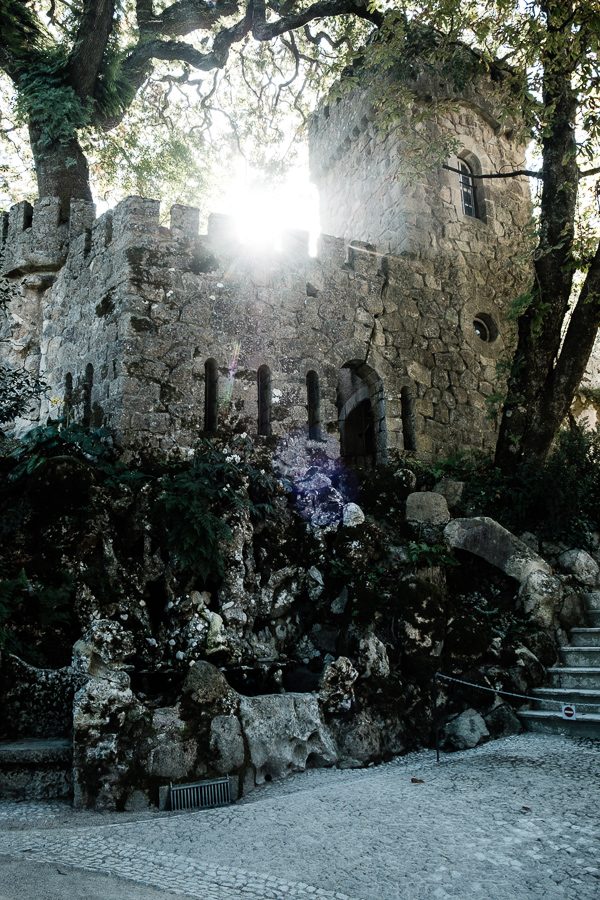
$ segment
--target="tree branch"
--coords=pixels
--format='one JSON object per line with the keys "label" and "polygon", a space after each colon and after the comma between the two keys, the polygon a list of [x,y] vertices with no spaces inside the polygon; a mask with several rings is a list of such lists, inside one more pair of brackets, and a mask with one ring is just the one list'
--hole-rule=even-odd
{"label": "tree branch", "polygon": [[100,70],[110,35],[114,26],[115,0],[85,0],[73,48],[69,62],[70,77],[74,89],[81,99],[86,100],[93,95],[97,77]]}
{"label": "tree branch", "polygon": [[[537,171],[522,169],[509,171],[508,172],[477,174],[473,172],[470,173],[470,177],[475,180],[486,179],[497,179],[508,178],[524,176],[542,179],[542,171]],[[463,174],[459,169],[446,164],[443,164],[442,168],[460,175]]]}
{"label": "tree branch", "polygon": [[236,0],[183,0],[179,0],[167,7],[159,14],[154,13],[152,0],[136,0],[137,19],[141,34],[148,36],[180,37],[200,29],[210,30],[220,18],[232,15],[239,10],[240,3]]}
{"label": "tree branch", "polygon": [[[220,30],[214,38],[211,51],[203,52],[183,41],[165,40],[161,38],[149,39],[149,35],[154,33],[178,35],[213,26],[215,21],[230,9],[230,0],[222,0],[211,7],[210,0],[180,0],[168,7],[159,16],[154,16],[152,3],[148,0],[137,0],[136,7],[139,18],[140,39],[125,58],[121,66],[120,79],[127,89],[127,94],[133,98],[151,72],[153,59],[180,61],[202,71],[210,71],[225,66],[232,46],[251,32],[257,40],[266,41],[303,26],[313,19],[348,14],[355,15],[375,23],[382,21],[381,13],[370,11],[365,0],[319,0],[301,12],[267,23],[264,0],[248,0],[244,17],[234,25]],[[116,126],[126,113],[124,108],[118,115],[98,116],[94,123],[107,131]]]}
{"label": "tree branch", "polygon": [[[159,40],[141,41],[135,46],[122,63],[120,79],[127,87],[128,92],[131,97],[135,95],[151,72],[153,59],[175,60],[187,63],[194,68],[205,71],[223,68],[226,64],[231,46],[245,37],[251,30],[251,21],[247,12],[245,17],[233,26],[221,30],[214,38],[212,49],[203,53],[185,42]],[[114,128],[123,118],[126,111],[125,106],[118,115],[100,116],[96,119],[96,124],[106,130]]]}
{"label": "tree branch", "polygon": [[253,0],[253,11],[252,34],[255,39],[261,41],[268,41],[289,31],[300,28],[317,18],[323,18],[347,14],[351,14],[370,21],[379,26],[384,21],[381,13],[373,10],[362,0],[320,0],[298,13],[285,16],[273,22],[266,22],[265,0]]}
{"label": "tree branch", "polygon": [[593,348],[600,322],[600,243],[599,243],[587,274],[576,305],[571,315],[559,357],[553,374],[552,395],[555,402],[562,402],[565,407],[561,419],[566,415],[572,397],[583,377],[588,360]]}
{"label": "tree branch", "polygon": [[48,36],[33,10],[18,0],[5,0],[2,5],[0,36],[0,68],[15,82],[31,63],[32,53],[38,50]]}

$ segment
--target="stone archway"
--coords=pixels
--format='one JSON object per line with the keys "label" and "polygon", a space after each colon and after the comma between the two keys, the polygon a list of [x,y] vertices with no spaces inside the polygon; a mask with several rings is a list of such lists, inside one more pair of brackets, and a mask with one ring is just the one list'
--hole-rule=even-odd
{"label": "stone archway", "polygon": [[387,440],[383,383],[376,371],[362,361],[354,360],[344,364],[339,373],[337,389],[337,402],[341,457],[348,463],[356,466],[369,467],[385,460]]}

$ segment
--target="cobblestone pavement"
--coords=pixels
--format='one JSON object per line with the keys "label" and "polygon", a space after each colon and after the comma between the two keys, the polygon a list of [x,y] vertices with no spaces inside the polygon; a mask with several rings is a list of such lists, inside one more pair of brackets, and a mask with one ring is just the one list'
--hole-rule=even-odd
{"label": "cobblestone pavement", "polygon": [[[528,734],[502,739],[471,751],[443,756],[438,766],[431,751],[416,753],[364,771],[313,770],[258,790],[235,806],[190,814],[151,814],[112,815],[74,812],[58,804],[0,803],[0,853],[13,864],[16,859],[50,862],[124,879],[122,898],[128,897],[126,884],[148,885],[148,897],[180,895],[208,900],[336,898],[340,900],[433,900],[477,898],[484,900],[519,900],[537,897],[586,900],[600,896],[600,779],[600,742]],[[2,885],[0,898],[14,898]],[[63,897],[86,896],[69,891]]]}

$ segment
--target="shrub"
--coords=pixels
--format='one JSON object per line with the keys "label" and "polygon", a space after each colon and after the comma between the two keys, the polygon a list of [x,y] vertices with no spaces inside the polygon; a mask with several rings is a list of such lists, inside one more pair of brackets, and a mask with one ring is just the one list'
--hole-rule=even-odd
{"label": "shrub", "polygon": [[526,462],[514,473],[506,475],[493,465],[493,461],[481,455],[457,457],[439,462],[432,466],[418,466],[418,474],[422,485],[430,487],[443,475],[459,478],[467,483],[460,511],[463,515],[487,515],[496,519],[512,531],[532,530],[547,539],[573,541],[586,544],[590,535],[600,524],[600,433],[573,425],[559,433],[552,451],[544,464]]}

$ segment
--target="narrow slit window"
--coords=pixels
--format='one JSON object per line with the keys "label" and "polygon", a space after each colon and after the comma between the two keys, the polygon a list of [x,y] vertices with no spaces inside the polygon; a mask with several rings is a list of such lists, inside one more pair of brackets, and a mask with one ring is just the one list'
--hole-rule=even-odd
{"label": "narrow slit window", "polygon": [[73,378],[72,373],[68,372],[65,376],[64,395],[64,402],[63,406],[64,410],[64,419],[68,425],[72,420],[73,412]]}
{"label": "narrow slit window", "polygon": [[476,201],[476,195],[473,176],[471,169],[463,160],[459,160],[459,166],[460,172],[459,177],[459,181],[461,192],[462,205],[463,213],[467,216],[477,218],[478,216]]}
{"label": "narrow slit window", "polygon": [[401,388],[401,415],[404,449],[410,451],[414,451],[417,449],[416,444],[416,434],[415,417],[414,398],[412,392],[408,387]]}
{"label": "narrow slit window", "polygon": [[318,375],[314,370],[310,370],[307,374],[306,378],[307,396],[308,428],[308,435],[309,439],[318,441],[322,440],[320,409],[320,388]]}
{"label": "narrow slit window", "polygon": [[213,357],[205,361],[205,396],[204,419],[204,431],[211,433],[217,431],[218,417],[218,369],[216,361]]}
{"label": "narrow slit window", "polygon": [[269,436],[271,432],[272,393],[271,378],[271,373],[268,365],[263,365],[259,367],[257,374],[258,400],[258,435]]}
{"label": "narrow slit window", "polygon": [[82,423],[84,427],[89,428],[92,423],[92,394],[94,371],[92,364],[87,364],[85,371],[84,380],[82,386],[83,414]]}

